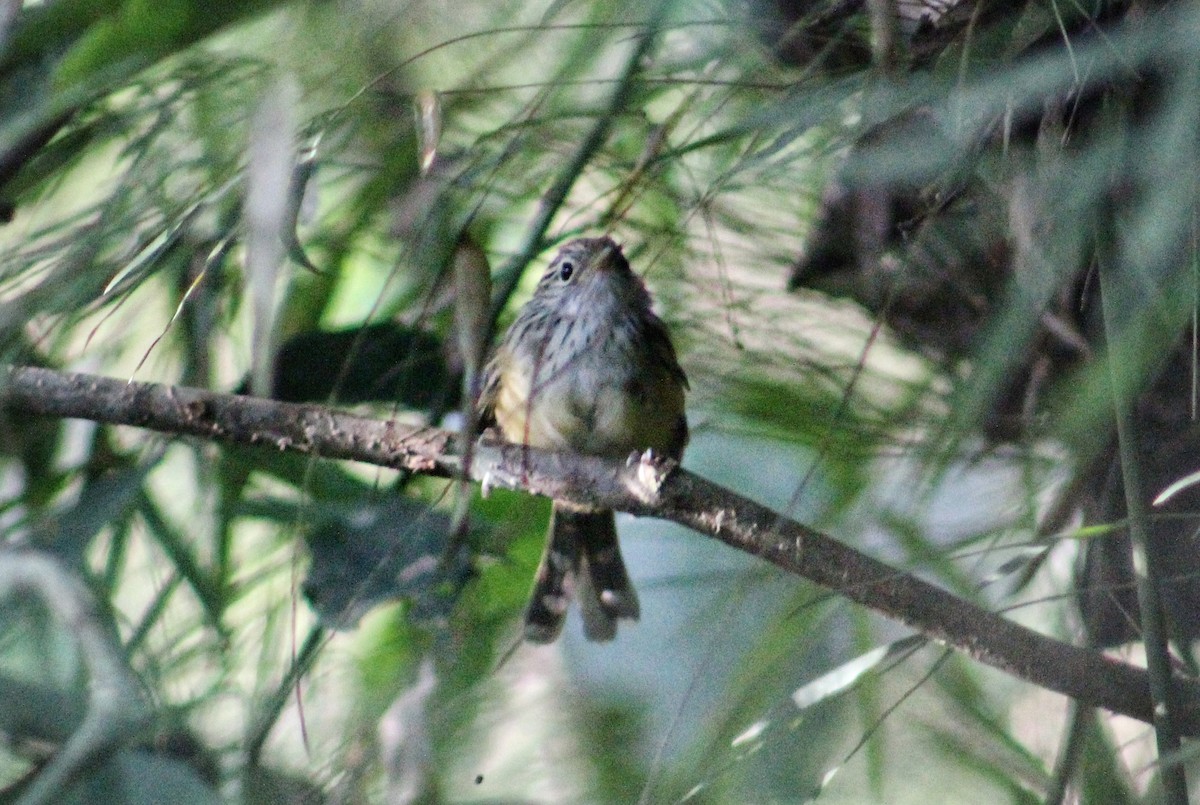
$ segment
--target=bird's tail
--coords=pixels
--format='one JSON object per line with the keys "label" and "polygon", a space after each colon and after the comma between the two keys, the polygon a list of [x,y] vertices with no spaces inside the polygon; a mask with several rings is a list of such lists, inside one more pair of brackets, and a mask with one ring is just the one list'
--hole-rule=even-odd
{"label": "bird's tail", "polygon": [[574,510],[554,503],[546,547],[535,578],[534,588],[525,615],[525,638],[531,642],[550,643],[560,634],[572,591],[579,600],[584,623],[585,636],[592,641],[605,641],[614,638],[618,619],[624,618],[636,620],[640,613],[637,595],[631,583],[619,550],[613,512],[609,510],[590,512]]}

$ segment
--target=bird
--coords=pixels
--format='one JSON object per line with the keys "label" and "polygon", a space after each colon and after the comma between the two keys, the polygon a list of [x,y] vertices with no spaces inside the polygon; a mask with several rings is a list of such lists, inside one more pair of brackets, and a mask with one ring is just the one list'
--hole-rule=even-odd
{"label": "bird", "polygon": [[[689,385],[664,321],[653,311],[651,296],[641,278],[634,273],[620,246],[609,237],[574,239],[562,246],[548,265],[532,294],[495,348],[485,370],[479,406],[484,422],[493,424],[506,441],[531,447],[618,459],[647,451],[679,462],[689,437],[684,398]],[[638,620],[641,608],[619,549],[613,510],[554,500],[546,542],[524,615],[524,640],[548,644],[559,637],[572,594],[578,600],[586,637],[594,642],[614,639],[619,619]]]}

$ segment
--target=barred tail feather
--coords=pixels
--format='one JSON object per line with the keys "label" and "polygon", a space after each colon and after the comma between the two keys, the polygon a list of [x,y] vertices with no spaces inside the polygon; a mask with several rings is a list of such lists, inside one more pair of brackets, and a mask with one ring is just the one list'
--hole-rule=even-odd
{"label": "barred tail feather", "polygon": [[586,638],[595,641],[605,641],[614,638],[618,620],[623,618],[636,620],[640,613],[637,596],[628,576],[618,545],[613,511],[579,512],[554,504],[546,550],[536,576],[534,589],[525,617],[525,636],[530,642],[550,643],[560,634],[572,588],[580,603]]}
{"label": "barred tail feather", "polygon": [[[610,509],[601,512],[578,515],[585,519],[578,538],[582,574],[590,586],[594,603],[612,620],[623,619],[637,620],[640,615],[640,606],[621,554],[617,537],[614,514]],[[585,605],[580,592],[581,606]]]}
{"label": "barred tail feather", "polygon": [[558,505],[553,505],[545,549],[535,576],[534,586],[525,614],[525,639],[535,643],[552,643],[560,634],[570,598],[572,581],[579,562],[578,542],[572,529],[560,527]]}

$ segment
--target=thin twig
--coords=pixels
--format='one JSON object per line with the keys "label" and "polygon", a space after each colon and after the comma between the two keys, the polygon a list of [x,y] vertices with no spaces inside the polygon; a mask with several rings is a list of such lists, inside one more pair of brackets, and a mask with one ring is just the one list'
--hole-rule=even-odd
{"label": "thin twig", "polygon": [[521,275],[530,262],[545,246],[545,233],[588,163],[608,138],[614,120],[624,111],[646,57],[657,38],[657,34],[670,2],[661,2],[656,5],[656,12],[646,23],[636,45],[627,58],[624,69],[605,108],[599,111],[590,130],[568,161],[559,172],[552,185],[542,197],[532,222],[528,228],[521,249],[497,273],[495,284],[497,288],[492,313],[493,330],[501,312],[519,283]]}
{"label": "thin twig", "polygon": [[[1134,403],[1126,369],[1113,349],[1121,343],[1116,294],[1121,292],[1112,257],[1100,259],[1099,279],[1105,337],[1109,348],[1107,359],[1117,438],[1117,446],[1124,492],[1143,643],[1145,648],[1158,757],[1175,756],[1182,746],[1176,713],[1176,699],[1160,581],[1167,574],[1151,545],[1147,498],[1141,479],[1137,429],[1134,423]],[[1188,801],[1186,773],[1183,764],[1171,763],[1161,765],[1160,773],[1165,801],[1174,805],[1185,805]]]}

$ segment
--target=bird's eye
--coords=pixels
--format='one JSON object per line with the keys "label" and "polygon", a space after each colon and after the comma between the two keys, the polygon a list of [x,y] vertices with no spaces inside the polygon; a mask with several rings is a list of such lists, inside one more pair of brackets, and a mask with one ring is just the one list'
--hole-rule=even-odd
{"label": "bird's eye", "polygon": [[561,281],[565,282],[569,281],[573,275],[575,268],[573,261],[566,260],[561,264],[559,273]]}

